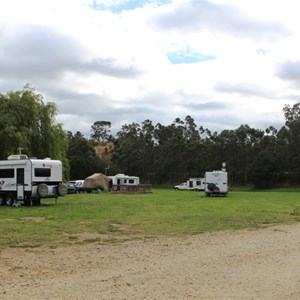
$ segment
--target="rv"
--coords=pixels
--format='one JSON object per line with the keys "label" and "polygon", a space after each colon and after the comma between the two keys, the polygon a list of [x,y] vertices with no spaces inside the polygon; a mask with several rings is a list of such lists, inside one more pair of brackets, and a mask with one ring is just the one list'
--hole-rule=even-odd
{"label": "rv", "polygon": [[139,177],[135,176],[130,176],[123,174],[118,174],[114,176],[108,176],[111,180],[111,184],[112,192],[115,193],[133,193],[140,192],[140,189],[144,189],[142,184],[141,186]]}
{"label": "rv", "polygon": [[205,187],[205,179],[203,178],[189,178],[187,181],[175,186],[174,187],[175,190],[181,190],[198,191],[204,191]]}
{"label": "rv", "polygon": [[63,196],[67,193],[67,189],[66,185],[62,183],[62,163],[58,160],[52,160],[49,158],[43,159],[29,158],[25,155],[22,154],[9,156],[7,160],[0,160],[0,205],[19,206],[18,201],[22,201],[25,205],[29,206],[33,204],[40,204],[42,198],[53,198],[57,199],[59,196]]}
{"label": "rv", "polygon": [[227,196],[228,192],[228,176],[226,171],[212,171],[210,172],[206,172],[205,175],[205,183],[206,181],[205,188],[205,192],[206,196],[216,195]]}
{"label": "rv", "polygon": [[118,174],[114,176],[110,176],[108,177],[112,179],[112,185],[118,185],[116,186],[124,185],[128,186],[133,185],[139,185],[139,177],[134,176],[130,176],[123,174]]}

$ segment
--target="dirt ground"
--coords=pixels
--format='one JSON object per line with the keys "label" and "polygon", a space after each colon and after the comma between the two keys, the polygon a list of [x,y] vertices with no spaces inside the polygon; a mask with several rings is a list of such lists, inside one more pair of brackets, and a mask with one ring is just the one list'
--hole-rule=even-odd
{"label": "dirt ground", "polygon": [[0,254],[0,299],[40,299],[160,299],[273,299],[300,299],[300,224],[295,225],[275,226],[257,230],[245,230],[230,232],[211,233],[192,236],[160,238],[141,241],[127,242],[115,245],[100,245],[94,244],[53,249],[46,248],[24,249],[5,249]]}

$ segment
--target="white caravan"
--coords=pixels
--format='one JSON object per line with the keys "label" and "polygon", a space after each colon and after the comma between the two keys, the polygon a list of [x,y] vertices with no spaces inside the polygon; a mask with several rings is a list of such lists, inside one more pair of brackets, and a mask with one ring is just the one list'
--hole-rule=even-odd
{"label": "white caravan", "polygon": [[118,186],[123,185],[130,186],[135,185],[133,186],[139,185],[140,181],[139,182],[139,177],[134,176],[130,176],[123,174],[118,174],[114,176],[110,176],[108,177],[112,179],[112,185]]}
{"label": "white caravan", "polygon": [[58,160],[29,158],[25,155],[21,154],[21,155],[10,155],[7,160],[0,160],[0,205],[19,206],[18,201],[23,201],[25,205],[40,204],[41,198],[58,198],[59,196],[63,196],[67,193],[67,189],[66,185],[62,183],[62,163]]}
{"label": "white caravan", "polygon": [[205,175],[205,182],[206,182],[205,186],[205,190],[206,196],[214,195],[218,195],[227,196],[228,192],[228,175],[226,171],[214,171],[210,172],[206,172]]}
{"label": "white caravan", "polygon": [[204,191],[205,189],[205,179],[203,178],[189,178],[187,181],[175,186],[174,185],[174,189],[178,190],[182,190],[199,191]]}

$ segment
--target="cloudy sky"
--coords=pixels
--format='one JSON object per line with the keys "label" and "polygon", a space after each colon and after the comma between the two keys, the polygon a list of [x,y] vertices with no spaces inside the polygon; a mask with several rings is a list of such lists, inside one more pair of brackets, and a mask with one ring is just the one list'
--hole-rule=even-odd
{"label": "cloudy sky", "polygon": [[96,121],[111,121],[113,131],[120,131],[122,124],[141,123],[148,118],[154,123],[170,124],[178,117],[183,119],[189,114],[197,124],[211,130],[235,129],[243,124],[262,130],[272,125],[279,129],[284,124],[283,105],[300,103],[300,27],[298,1],[288,0],[116,0],[0,0],[0,93],[5,94],[9,91],[20,90],[28,83],[42,94],[45,102],[56,102],[58,109],[57,121],[66,129],[73,132],[80,131],[89,138],[91,125]]}

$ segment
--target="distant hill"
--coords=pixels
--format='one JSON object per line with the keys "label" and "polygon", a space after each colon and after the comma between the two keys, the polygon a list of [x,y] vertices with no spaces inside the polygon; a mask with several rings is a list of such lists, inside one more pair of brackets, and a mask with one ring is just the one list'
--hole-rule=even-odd
{"label": "distant hill", "polygon": [[111,161],[113,153],[114,147],[114,146],[113,142],[109,142],[105,143],[102,143],[96,146],[95,147],[95,151],[98,157],[105,161]]}

